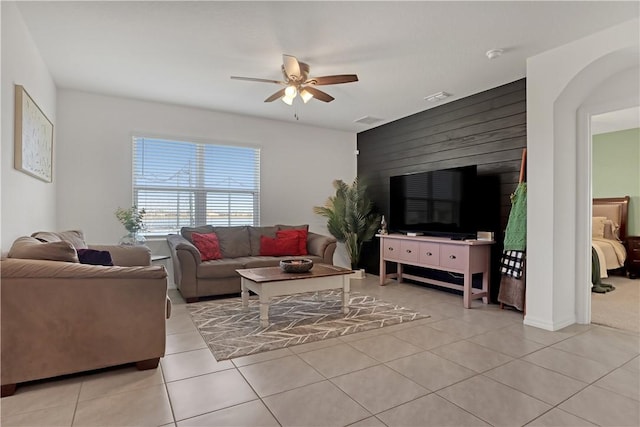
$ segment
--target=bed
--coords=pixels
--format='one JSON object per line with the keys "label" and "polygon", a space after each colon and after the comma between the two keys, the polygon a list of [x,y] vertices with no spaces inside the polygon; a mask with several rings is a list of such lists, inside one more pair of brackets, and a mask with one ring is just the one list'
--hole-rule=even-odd
{"label": "bed", "polygon": [[592,205],[592,246],[596,253],[600,268],[600,273],[602,279],[608,277],[608,271],[617,270],[624,267],[627,254],[624,244],[627,237],[628,213],[629,196],[624,197],[608,198],[594,198]]}

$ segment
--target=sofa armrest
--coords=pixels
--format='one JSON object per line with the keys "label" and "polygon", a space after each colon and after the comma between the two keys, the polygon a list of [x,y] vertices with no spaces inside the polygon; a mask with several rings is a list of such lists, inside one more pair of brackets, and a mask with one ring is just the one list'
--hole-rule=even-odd
{"label": "sofa armrest", "polygon": [[201,262],[201,255],[198,249],[190,242],[182,236],[175,234],[171,234],[167,236],[167,241],[172,257],[174,276],[174,282],[180,290],[181,295],[185,298],[195,298],[198,296],[197,291],[197,269]]}
{"label": "sofa armrest", "polygon": [[151,252],[149,248],[143,245],[139,246],[106,245],[105,245],[88,245],[89,249],[108,251],[110,254],[114,265],[119,266],[147,266],[151,265]]}
{"label": "sofa armrest", "polygon": [[323,263],[333,265],[333,256],[337,245],[337,241],[334,237],[317,234],[309,231],[307,241],[307,252],[312,255],[318,256],[323,258]]}

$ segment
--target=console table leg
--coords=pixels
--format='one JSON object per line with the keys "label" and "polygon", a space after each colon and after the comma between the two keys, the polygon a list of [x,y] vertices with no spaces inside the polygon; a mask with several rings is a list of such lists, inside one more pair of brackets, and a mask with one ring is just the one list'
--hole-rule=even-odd
{"label": "console table leg", "polygon": [[397,281],[398,283],[402,283],[403,265],[400,263],[398,263],[397,266]]}
{"label": "console table leg", "polygon": [[464,275],[463,299],[463,304],[464,308],[471,308],[471,303],[472,291],[471,287],[472,281],[472,275],[468,272],[467,271]]}
{"label": "console table leg", "polygon": [[483,291],[485,295],[482,299],[484,304],[488,304],[489,302],[490,288],[490,275],[489,271],[486,271],[482,273],[483,280],[482,285]]}

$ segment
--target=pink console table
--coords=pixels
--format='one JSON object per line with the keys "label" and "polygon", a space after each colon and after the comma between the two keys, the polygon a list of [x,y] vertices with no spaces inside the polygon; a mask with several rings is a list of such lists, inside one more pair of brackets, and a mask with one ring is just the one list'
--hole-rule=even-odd
{"label": "pink console table", "polygon": [[[486,305],[489,296],[490,262],[490,247],[496,242],[490,241],[470,240],[460,241],[447,238],[418,236],[414,237],[399,234],[377,235],[380,239],[380,285],[384,285],[387,279],[397,278],[398,282],[402,282],[403,277],[417,281],[463,291],[463,305],[466,309],[471,307],[471,300],[481,298]],[[460,285],[433,279],[403,273],[403,265],[409,265],[456,273],[464,275],[464,284]],[[482,273],[482,289],[476,289],[472,287],[472,275],[476,273]],[[386,262],[397,262],[397,273],[391,274],[386,273]]]}

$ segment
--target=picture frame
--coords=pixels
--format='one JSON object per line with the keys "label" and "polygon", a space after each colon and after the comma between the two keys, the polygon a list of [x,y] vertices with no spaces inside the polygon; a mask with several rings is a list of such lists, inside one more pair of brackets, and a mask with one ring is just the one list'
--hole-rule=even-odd
{"label": "picture frame", "polygon": [[53,171],[53,124],[47,117],[27,92],[23,86],[15,84],[15,116],[14,139],[14,168],[48,183],[52,183]]}

